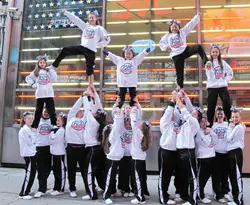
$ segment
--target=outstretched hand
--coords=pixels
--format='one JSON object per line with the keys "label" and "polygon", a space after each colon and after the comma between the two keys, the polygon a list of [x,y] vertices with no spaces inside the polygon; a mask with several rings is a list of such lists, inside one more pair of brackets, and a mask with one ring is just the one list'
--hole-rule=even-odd
{"label": "outstretched hand", "polygon": [[107,56],[109,55],[109,52],[105,50],[103,50],[103,54]]}
{"label": "outstretched hand", "polygon": [[147,48],[146,51],[148,53],[150,53],[151,49],[149,48]]}
{"label": "outstretched hand", "polygon": [[61,13],[66,13],[68,11],[65,9],[60,10],[63,12]]}

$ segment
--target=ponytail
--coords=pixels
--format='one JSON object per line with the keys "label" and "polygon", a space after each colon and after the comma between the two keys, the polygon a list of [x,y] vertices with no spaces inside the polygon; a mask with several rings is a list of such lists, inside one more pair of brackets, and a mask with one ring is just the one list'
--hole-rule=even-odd
{"label": "ponytail", "polygon": [[111,151],[109,149],[110,145],[109,140],[109,136],[111,132],[112,128],[112,124],[109,124],[104,127],[102,137],[103,135],[102,142],[102,146],[105,154],[107,154]]}

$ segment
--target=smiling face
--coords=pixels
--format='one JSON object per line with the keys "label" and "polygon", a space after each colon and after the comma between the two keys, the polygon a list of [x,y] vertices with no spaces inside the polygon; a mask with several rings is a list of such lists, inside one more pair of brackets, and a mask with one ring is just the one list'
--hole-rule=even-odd
{"label": "smiling face", "polygon": [[83,118],[84,112],[83,110],[79,110],[76,114],[76,117],[79,118]]}
{"label": "smiling face", "polygon": [[219,48],[214,47],[213,49],[212,47],[210,54],[213,59],[217,59],[220,55],[220,51]]}
{"label": "smiling face", "polygon": [[28,114],[30,115],[26,115],[24,118],[24,121],[26,125],[31,126],[33,122],[33,115],[32,114]]}
{"label": "smiling face", "polygon": [[43,118],[49,118],[50,117],[48,112],[47,109],[43,109],[43,113],[42,114]]}
{"label": "smiling face", "polygon": [[239,112],[232,112],[232,120],[234,124],[236,124],[240,123],[241,118]]}
{"label": "smiling face", "polygon": [[221,123],[224,121],[225,115],[223,110],[217,110],[215,114],[215,116],[218,122]]}
{"label": "smiling face", "polygon": [[89,14],[88,19],[89,24],[94,25],[96,25],[97,19],[97,17],[93,14]]}
{"label": "smiling face", "polygon": [[202,129],[206,129],[207,125],[207,118],[205,118],[203,117],[200,122],[200,126]]}
{"label": "smiling face", "polygon": [[125,52],[125,59],[131,60],[133,57],[133,52],[129,50]]}
{"label": "smiling face", "polygon": [[42,69],[46,68],[47,66],[47,61],[43,59],[41,59],[38,63],[39,67]]}
{"label": "smiling face", "polygon": [[61,116],[58,116],[56,121],[56,125],[59,127],[63,126],[64,124],[64,122]]}
{"label": "smiling face", "polygon": [[173,33],[178,33],[180,29],[180,26],[178,24],[174,23],[170,26],[170,31]]}
{"label": "smiling face", "polygon": [[198,111],[194,109],[191,114],[194,118],[198,119]]}

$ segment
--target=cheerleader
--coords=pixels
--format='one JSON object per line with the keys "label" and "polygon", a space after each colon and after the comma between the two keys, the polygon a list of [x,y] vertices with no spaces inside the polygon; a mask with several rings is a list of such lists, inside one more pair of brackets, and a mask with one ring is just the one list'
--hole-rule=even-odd
{"label": "cheerleader", "polygon": [[241,119],[240,112],[244,109],[240,108],[232,107],[232,123],[229,124],[229,127],[227,131],[227,137],[228,145],[227,147],[229,163],[229,176],[232,188],[233,201],[228,203],[228,205],[243,205],[243,190],[242,173],[243,159],[243,155],[242,151],[244,147],[244,138],[246,126],[241,122]]}
{"label": "cheerleader", "polygon": [[70,197],[74,198],[77,197],[76,188],[76,178],[77,162],[79,165],[82,178],[83,180],[84,178],[84,171],[87,153],[85,146],[84,136],[84,132],[86,123],[86,118],[84,118],[84,111],[79,109],[83,104],[83,96],[81,96],[76,102],[70,110],[68,114],[67,122],[66,127],[66,134],[65,136],[67,145],[66,150],[67,158],[68,178],[70,193]]}
{"label": "cheerleader", "polygon": [[215,115],[216,122],[213,124],[212,128],[213,132],[217,135],[217,140],[218,140],[215,146],[215,165],[216,169],[215,170],[214,177],[212,177],[212,181],[214,193],[214,196],[216,200],[221,203],[225,203],[226,201],[223,197],[228,198],[226,199],[231,200],[229,195],[228,194],[229,190],[230,191],[229,187],[228,178],[228,164],[227,143],[227,139],[226,134],[227,136],[228,123],[226,120],[224,112],[222,107],[221,106],[217,106],[216,108]]}
{"label": "cheerleader", "polygon": [[176,136],[180,131],[180,126],[174,120],[175,116],[174,114],[175,100],[172,98],[168,106],[160,120],[160,130],[162,134],[161,138],[160,139],[159,162],[160,166],[160,173],[159,177],[158,186],[159,200],[161,204],[176,204],[176,202],[175,201],[170,199],[170,195],[168,193],[168,188],[170,183],[171,177],[176,168],[177,162]]}
{"label": "cheerleader", "polygon": [[39,187],[38,191],[34,196],[35,198],[39,198],[45,194],[47,190],[47,180],[50,174],[52,165],[52,160],[50,150],[50,141],[49,139],[51,132],[52,127],[50,117],[48,112],[47,109],[43,109],[42,117],[40,120],[39,125],[37,131],[36,142],[36,146],[37,154],[36,152],[37,166],[38,177]]}
{"label": "cheerleader", "polygon": [[64,47],[57,58],[55,60],[52,64],[52,66],[56,68],[58,67],[60,62],[67,56],[76,55],[84,55],[84,56],[86,60],[86,72],[88,76],[89,86],[93,86],[94,80],[95,55],[97,51],[97,48],[102,48],[106,46],[110,41],[110,37],[106,30],[101,26],[99,24],[98,18],[98,14],[95,12],[90,12],[88,15],[88,23],[86,23],[80,19],[80,18],[69,12],[65,9],[61,10],[69,19],[71,21],[78,27],[82,30],[82,34],[81,45]]}
{"label": "cheerleader", "polygon": [[175,100],[181,112],[184,122],[181,126],[179,134],[177,135],[176,146],[178,155],[178,162],[179,166],[182,171],[179,179],[183,185],[179,189],[181,198],[186,201],[185,205],[196,205],[197,203],[196,199],[197,195],[196,167],[195,154],[195,141],[194,139],[199,129],[199,125],[198,121],[202,115],[200,108],[194,108],[191,115],[187,110],[181,101],[177,93],[174,90],[173,95]]}
{"label": "cheerleader", "polygon": [[45,105],[50,117],[52,126],[53,125],[57,125],[56,124],[55,103],[53,98],[54,96],[54,92],[52,84],[54,81],[55,83],[57,79],[57,75],[55,70],[50,67],[47,67],[47,63],[48,57],[45,53],[45,55],[36,57],[38,60],[35,68],[31,73],[30,75],[26,76],[25,80],[31,87],[36,89],[35,95],[36,97],[36,105],[35,116],[34,120],[32,124],[32,128],[37,129],[42,113],[44,107],[44,103]]}
{"label": "cheerleader", "polygon": [[149,147],[152,139],[151,134],[150,126],[149,122],[145,121],[141,123],[139,120],[138,115],[137,113],[138,109],[137,107],[133,107],[130,116],[131,120],[132,132],[133,132],[132,141],[131,153],[132,159],[132,182],[134,187],[135,195],[136,198],[132,200],[131,201],[132,204],[143,204],[147,201],[145,201],[145,196],[143,195],[150,195],[147,186],[146,164],[146,151]]}
{"label": "cheerleader", "polygon": [[177,79],[177,83],[180,88],[183,88],[184,74],[184,67],[185,59],[189,57],[198,53],[202,59],[204,64],[205,65],[208,60],[204,50],[200,44],[199,45],[191,46],[187,46],[186,42],[186,38],[187,36],[193,28],[197,25],[200,20],[200,14],[197,14],[196,16],[181,29],[180,26],[180,21],[175,20],[171,20],[168,24],[170,25],[169,28],[169,33],[168,33],[162,37],[159,43],[159,46],[162,51],[166,51],[170,52],[170,57],[173,59],[176,70]]}
{"label": "cheerleader", "polygon": [[[85,113],[87,122],[86,123],[84,137],[85,145],[87,152],[85,172],[84,173],[85,187],[87,195],[82,197],[83,200],[89,200],[89,199],[93,200],[97,199],[97,192],[95,188],[95,178],[97,179],[99,187],[103,190],[105,189],[104,174],[98,175],[98,171],[105,161],[103,163],[103,154],[104,156],[103,150],[100,144],[102,140],[102,135],[103,129],[106,124],[106,115],[100,102],[99,96],[95,90],[92,91],[95,95],[94,101],[95,103],[94,105],[90,97],[84,96],[83,101],[84,101]],[[98,108],[96,112],[94,107]]]}
{"label": "cheerleader", "polygon": [[[109,127],[109,129],[105,129],[104,134],[104,138],[106,139],[104,150],[105,150],[107,155],[105,171],[105,177],[106,175],[105,184],[105,189],[103,195],[103,197],[104,203],[108,204],[112,204],[113,202],[111,199],[111,195],[115,193],[116,193],[116,179],[117,169],[119,165],[119,162],[124,155],[124,149],[125,145],[124,141],[122,137],[122,128],[124,121],[124,114],[122,110],[119,108],[117,106],[115,112],[113,112],[114,116],[114,121],[111,132]],[[109,137],[105,136],[108,132],[109,133]]]}
{"label": "cheerleader", "polygon": [[35,157],[36,153],[35,140],[35,136],[31,129],[31,127],[33,120],[33,114],[30,112],[26,112],[23,114],[22,123],[22,127],[19,132],[19,133],[20,155],[24,158],[25,162],[25,176],[21,191],[19,195],[19,198],[23,199],[28,200],[32,198],[32,196],[30,196],[30,191],[33,184],[36,173],[36,159]]}
{"label": "cheerleader", "polygon": [[215,154],[215,149],[214,147],[217,142],[218,141],[217,136],[211,129],[212,128],[207,128],[207,117],[203,116],[200,121],[200,128],[195,138],[196,146],[196,155],[198,163],[198,172],[197,176],[198,186],[198,195],[200,200],[202,204],[207,204],[211,203],[211,200],[205,197],[204,190],[204,188],[210,176],[214,178],[214,170],[217,168],[214,166]]}
{"label": "cheerleader", "polygon": [[138,67],[142,62],[145,56],[150,52],[150,48],[145,49],[144,51],[135,56],[135,54],[132,46],[126,46],[123,50],[123,52],[122,57],[114,55],[114,54],[105,50],[104,49],[103,53],[108,56],[115,65],[117,65],[117,83],[119,90],[119,96],[121,100],[121,101],[118,106],[121,108],[125,100],[125,96],[128,88],[131,100],[130,98],[130,106],[133,106],[135,102],[133,100],[136,96],[136,92],[138,77]]}
{"label": "cheerleader", "polygon": [[231,112],[230,110],[231,106],[231,102],[228,90],[228,84],[231,80],[233,76],[233,72],[231,67],[223,60],[221,58],[221,53],[220,48],[221,46],[217,44],[212,44],[210,52],[211,60],[212,64],[208,64],[206,67],[207,83],[208,99],[207,97],[208,105],[207,114],[210,125],[212,128],[215,110],[215,109],[217,102],[218,95],[220,96],[225,114],[228,121],[231,117]]}
{"label": "cheerleader", "polygon": [[65,147],[65,132],[66,120],[66,116],[63,112],[57,116],[57,127],[53,128],[50,137],[50,153],[52,154],[53,168],[54,180],[55,178],[53,191],[50,193],[52,196],[56,196],[62,194],[64,191],[65,184],[66,180],[66,176],[65,157],[66,152]]}

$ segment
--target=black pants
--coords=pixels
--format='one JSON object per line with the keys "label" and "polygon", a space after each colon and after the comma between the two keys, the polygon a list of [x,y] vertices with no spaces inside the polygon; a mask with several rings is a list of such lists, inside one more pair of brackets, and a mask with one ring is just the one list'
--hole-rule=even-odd
{"label": "black pants", "polygon": [[198,186],[198,195],[200,199],[201,199],[205,198],[204,189],[208,180],[210,177],[214,176],[214,169],[218,169],[214,166],[215,158],[216,157],[213,157],[209,158],[204,158],[202,159],[198,158],[198,172],[197,176]]}
{"label": "black pants", "polygon": [[229,194],[227,193],[231,190],[229,189],[228,176],[229,175],[228,168],[229,170],[228,163],[228,154],[226,153],[217,153],[216,151],[215,164],[214,166],[216,167],[214,170],[214,174],[212,178],[212,184],[215,195],[215,198],[218,200],[224,197],[225,194]]}
{"label": "black pants", "polygon": [[134,99],[136,96],[136,87],[119,87],[119,94],[121,101],[122,102],[120,102],[118,107],[121,108],[124,103],[126,94],[127,93],[127,89],[129,89],[130,99],[130,106],[133,106],[135,102]]}
{"label": "black pants", "polygon": [[25,163],[25,176],[21,191],[19,195],[20,196],[25,196],[30,194],[30,191],[34,181],[36,173],[36,157],[34,156],[30,157],[24,157]]}
{"label": "black pants", "polygon": [[42,114],[44,106],[44,102],[45,103],[47,110],[50,116],[51,123],[52,125],[56,125],[56,119],[55,106],[54,99],[52,98],[39,98],[37,99],[36,100],[36,107],[34,121],[33,120],[32,128],[37,128],[39,124]]}
{"label": "black pants", "polygon": [[168,188],[170,183],[171,177],[173,174],[175,167],[176,169],[177,151],[166,150],[161,148],[160,147],[161,151],[158,153],[160,153],[161,167],[158,184],[158,188],[159,200],[161,204],[167,204],[167,202],[169,199]]}
{"label": "black pants", "polygon": [[98,161],[99,164],[97,168],[96,174],[96,178],[98,186],[103,190],[105,189],[105,173],[106,157],[106,153],[105,155],[102,145],[101,147],[101,151],[100,149]]}
{"label": "black pants", "polygon": [[[100,145],[95,146],[86,148],[88,153],[87,152],[86,163],[84,174],[85,188],[86,192],[90,197],[93,200],[97,199],[97,192],[95,189],[95,178],[97,177],[97,173],[99,168],[102,163],[100,160],[100,158],[102,154],[102,149]],[[101,184],[99,180],[99,186],[104,190],[105,185],[104,178],[104,174],[102,178],[102,182]]]}
{"label": "black pants", "polygon": [[131,191],[133,192],[134,190],[132,186],[131,176],[132,172],[132,167],[131,163],[132,161],[132,157],[130,156],[125,156],[120,160],[119,165],[119,172],[118,185],[118,189],[119,189],[125,192],[130,193]]}
{"label": "black pants", "polygon": [[216,104],[217,106],[217,101],[218,95],[220,96],[222,103],[224,112],[227,119],[228,121],[231,117],[231,109],[230,111],[231,106],[231,102],[229,94],[227,87],[222,87],[220,88],[209,88],[207,89],[208,93],[207,104],[208,102],[207,108],[208,106],[207,112],[208,122],[210,123],[210,127],[212,127],[214,118],[215,110]]}
{"label": "black pants", "polygon": [[232,188],[232,193],[234,201],[236,204],[243,205],[243,188],[242,175],[243,157],[242,151],[239,147],[238,149],[232,150],[228,152],[229,164],[229,175]]}
{"label": "black pants", "polygon": [[58,67],[60,62],[67,56],[76,55],[84,55],[84,56],[86,60],[86,72],[88,76],[92,75],[94,73],[95,61],[95,52],[87,48],[80,45],[76,45],[78,46],[73,46],[65,47],[63,48],[59,55],[52,64],[54,67]]}
{"label": "black pants", "polygon": [[37,152],[36,155],[37,163],[38,179],[39,183],[39,187],[38,191],[45,193],[47,190],[47,180],[50,174],[52,165],[52,160],[50,150],[50,146],[42,146],[40,147],[36,147]]}
{"label": "black pants", "polygon": [[106,178],[105,179],[105,189],[103,195],[103,199],[105,200],[111,197],[111,195],[115,193],[116,191],[116,180],[117,170],[119,165],[119,161],[111,160],[107,158],[106,160],[105,173]]}
{"label": "black pants", "polygon": [[146,165],[146,161],[144,160],[136,160],[132,159],[132,170],[133,170],[131,178],[132,178],[133,188],[134,186],[135,191],[135,195],[138,201],[142,202],[145,201],[145,195],[149,196],[150,195],[147,187],[147,182]]}
{"label": "black pants", "polygon": [[193,205],[196,205],[197,203],[196,199],[197,195],[197,190],[196,169],[195,150],[196,149],[178,149],[178,163],[182,170],[182,172],[180,176],[180,181],[182,182],[182,186],[180,188],[180,195],[183,200],[188,201]]}
{"label": "black pants", "polygon": [[182,53],[178,55],[173,57],[174,64],[176,69],[177,80],[177,84],[182,88],[183,88],[184,74],[184,67],[185,59],[188,58],[193,55],[198,54],[199,54],[202,59],[204,66],[208,60],[208,59],[204,50],[202,46],[198,44],[199,45],[193,46],[187,46],[183,53]]}
{"label": "black pants", "polygon": [[79,164],[81,175],[84,182],[84,170],[86,161],[86,157],[87,155],[86,150],[84,146],[80,147],[74,147],[68,144],[67,149],[66,147],[67,159],[68,177],[69,187],[70,191],[76,191],[76,177],[77,163]]}
{"label": "black pants", "polygon": [[53,163],[53,171],[55,182],[54,181],[54,186],[53,190],[59,191],[60,192],[64,192],[64,190],[66,179],[66,174],[65,159],[65,155],[52,155]]}

